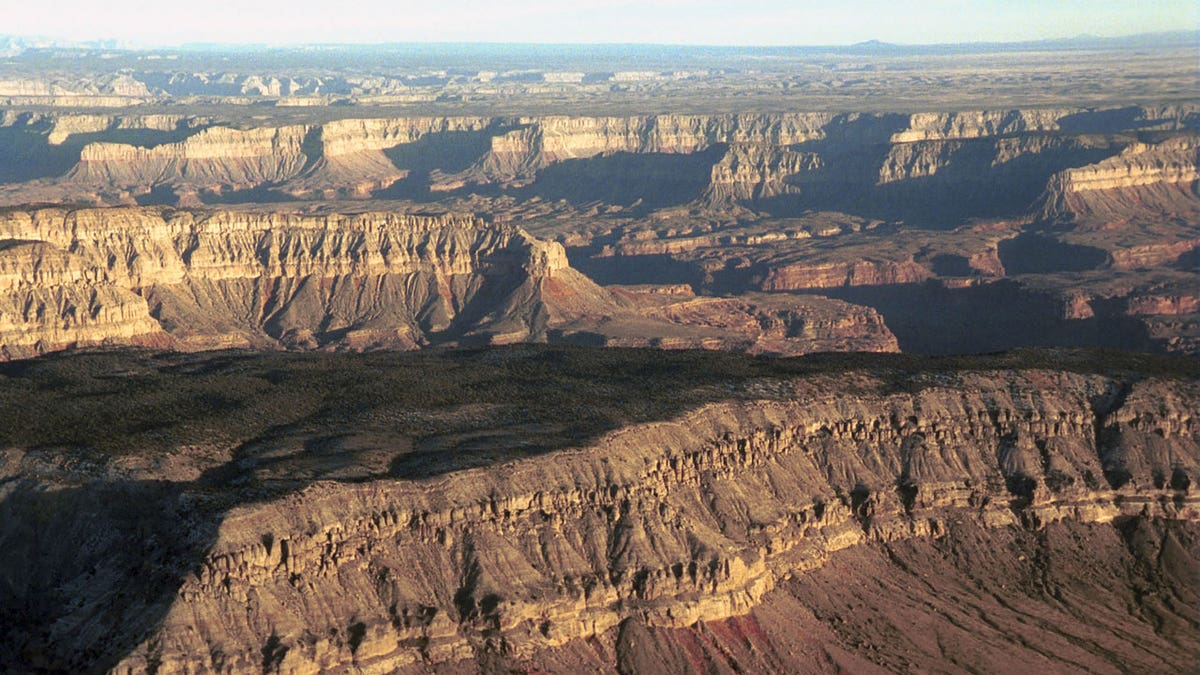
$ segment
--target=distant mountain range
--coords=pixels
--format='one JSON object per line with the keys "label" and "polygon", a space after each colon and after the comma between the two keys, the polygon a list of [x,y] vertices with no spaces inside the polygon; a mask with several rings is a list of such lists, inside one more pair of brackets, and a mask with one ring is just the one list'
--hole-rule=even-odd
{"label": "distant mountain range", "polygon": [[798,53],[929,54],[1075,50],[1109,50],[1159,48],[1195,48],[1200,52],[1200,30],[1183,30],[1114,37],[1101,37],[1084,34],[1073,37],[1027,41],[912,44],[900,44],[871,40],[848,45],[742,46],[623,44],[449,43],[394,43],[360,44],[344,43],[280,45],[230,43],[190,43],[154,46],[114,39],[69,40],[43,36],[0,35],[0,57],[13,57],[28,51],[60,50],[115,51],[171,51],[194,52],[229,51],[246,52],[326,49],[371,52],[382,50],[460,51],[464,49],[490,51],[520,51],[533,49],[569,52],[583,50],[604,52],[614,50],[626,52],[644,49],[686,52],[697,50],[728,52],[751,50],[756,52],[794,54]]}
{"label": "distant mountain range", "polygon": [[[873,40],[857,43],[844,48],[856,53],[891,53],[906,54],[916,52],[926,52],[930,53],[1040,51],[1140,49],[1151,48],[1183,48],[1192,47],[1200,50],[1200,31],[1180,31],[1149,33],[1115,37],[1103,37],[1086,34],[1065,38],[1007,42],[940,43],[917,45],[896,44]],[[840,49],[835,47],[823,47],[820,49]]]}
{"label": "distant mountain range", "polygon": [[0,56],[14,56],[28,50],[41,49],[76,49],[99,50],[128,50],[137,49],[136,45],[125,41],[113,39],[100,39],[84,41],[65,40],[42,36],[20,36],[0,34]]}

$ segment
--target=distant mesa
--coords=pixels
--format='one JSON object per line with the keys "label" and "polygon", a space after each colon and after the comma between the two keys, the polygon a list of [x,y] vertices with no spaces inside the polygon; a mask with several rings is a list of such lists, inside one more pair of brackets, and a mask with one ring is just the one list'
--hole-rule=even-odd
{"label": "distant mesa", "polygon": [[[14,309],[4,346],[10,358],[77,345],[154,342],[187,349],[211,346],[406,348],[471,341],[552,340],[614,345],[702,346],[770,353],[802,353],[821,349],[979,351],[1032,344],[1075,344],[1192,352],[1200,345],[1200,331],[1183,310],[1197,294],[1191,258],[1200,246],[1191,224],[1200,214],[1196,105],[916,113],[824,113],[531,117],[450,116],[347,118],[315,123],[234,125],[198,115],[26,114],[5,116],[0,139],[11,151],[0,159],[6,237],[44,241],[72,272],[60,280],[49,273],[14,286],[8,301]],[[980,321],[992,298],[1045,318],[1036,330],[1017,318]],[[687,287],[696,298],[663,304],[661,294],[619,290],[636,284]],[[382,199],[412,211],[462,215],[429,218],[371,211]],[[1110,274],[1115,285],[1094,291],[1077,280],[1090,273]],[[28,209],[20,204],[53,201],[115,208]],[[709,296],[769,293],[751,302],[714,302]],[[453,248],[443,257],[417,253],[429,246]],[[848,314],[840,324],[829,316],[835,307]]]}

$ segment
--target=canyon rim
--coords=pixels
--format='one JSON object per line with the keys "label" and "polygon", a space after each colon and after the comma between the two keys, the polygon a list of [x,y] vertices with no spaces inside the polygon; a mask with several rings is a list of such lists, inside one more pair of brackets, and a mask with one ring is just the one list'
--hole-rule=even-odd
{"label": "canyon rim", "polygon": [[841,47],[435,44],[141,47],[0,35],[0,636],[0,671],[17,673],[830,672],[1191,672],[1200,657],[1200,71],[1195,31],[1129,37],[907,46],[870,42]]}

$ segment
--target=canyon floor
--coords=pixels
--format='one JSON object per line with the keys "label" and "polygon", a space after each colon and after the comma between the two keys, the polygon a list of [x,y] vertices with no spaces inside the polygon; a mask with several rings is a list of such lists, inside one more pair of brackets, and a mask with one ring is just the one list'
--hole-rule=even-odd
{"label": "canyon floor", "polygon": [[911,48],[873,43],[833,48],[430,46],[137,50],[0,41],[0,632],[0,671],[158,673],[626,672],[1190,672],[1200,656],[1200,97],[1194,33],[1134,38]]}

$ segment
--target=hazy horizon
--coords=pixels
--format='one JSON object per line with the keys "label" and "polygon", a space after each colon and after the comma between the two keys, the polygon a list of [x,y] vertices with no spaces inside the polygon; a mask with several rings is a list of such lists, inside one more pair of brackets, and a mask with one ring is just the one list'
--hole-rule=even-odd
{"label": "hazy horizon", "polygon": [[98,45],[113,45],[110,49],[140,51],[147,50],[228,49],[305,49],[364,48],[404,46],[456,47],[461,46],[531,48],[653,48],[658,47],[674,49],[749,49],[776,50],[831,49],[874,45],[916,49],[946,47],[997,46],[1084,41],[1117,41],[1164,36],[1200,35],[1199,28],[1195,30],[1171,30],[1100,36],[1087,32],[1045,38],[1010,40],[977,40],[973,41],[906,43],[871,38],[854,42],[828,43],[764,44],[729,44],[650,42],[531,42],[509,41],[421,40],[404,40],[369,42],[332,41],[294,42],[241,42],[201,40],[171,43],[153,43],[103,36],[72,38],[43,34],[0,33],[0,38],[46,43],[53,46]]}
{"label": "hazy horizon", "polygon": [[61,0],[52,6],[27,4],[7,9],[3,34],[17,37],[75,42],[109,40],[136,47],[157,48],[202,44],[285,46],[406,43],[594,45],[623,44],[754,47],[844,46],[873,40],[907,46],[1040,41],[1078,37],[1115,38],[1154,33],[1196,30],[1200,25],[1200,6],[1189,0],[1163,0],[1147,3],[1019,0],[974,2],[968,6],[949,0],[929,0],[903,4],[870,0],[842,3],[834,7],[769,0],[752,0],[731,8],[722,2],[670,0],[588,0],[570,5],[546,0],[523,0],[498,6],[477,0],[462,0],[412,8],[374,0],[358,3],[352,11],[332,12],[326,2],[273,0],[247,2],[212,0],[200,12],[195,5],[137,0],[112,0],[102,5],[86,0]]}

